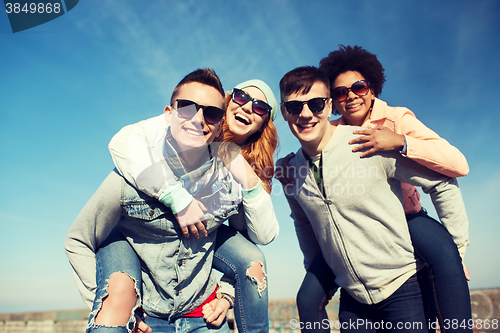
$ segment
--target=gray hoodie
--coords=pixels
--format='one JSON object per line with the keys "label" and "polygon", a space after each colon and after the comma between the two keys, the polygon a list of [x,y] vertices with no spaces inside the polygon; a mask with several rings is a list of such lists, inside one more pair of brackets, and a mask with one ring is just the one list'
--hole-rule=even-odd
{"label": "gray hoodie", "polygon": [[326,261],[336,276],[336,283],[347,291],[358,301],[367,304],[375,304],[387,298],[418,270],[402,204],[400,181],[422,187],[424,192],[430,194],[441,222],[449,230],[463,258],[468,242],[468,220],[460,191],[456,179],[443,176],[397,153],[384,153],[360,159],[361,152],[352,152],[352,146],[347,143],[357,136],[351,133],[360,127],[338,126],[334,132],[330,141],[321,154],[324,195],[319,190],[308,162],[301,148],[290,162],[297,170],[296,184],[285,189],[300,246],[304,256],[306,269],[320,249]]}

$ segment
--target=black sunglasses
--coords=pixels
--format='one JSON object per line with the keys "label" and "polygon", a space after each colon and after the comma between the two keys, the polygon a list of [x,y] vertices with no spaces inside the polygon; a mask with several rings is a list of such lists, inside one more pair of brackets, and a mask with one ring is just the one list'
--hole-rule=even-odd
{"label": "black sunglasses", "polygon": [[187,119],[191,119],[197,113],[200,108],[203,110],[203,116],[206,122],[210,124],[214,125],[220,122],[223,117],[225,111],[220,108],[213,106],[206,106],[200,105],[192,101],[183,99],[177,99],[173,102],[177,102],[177,110],[180,117]]}
{"label": "black sunglasses", "polygon": [[369,88],[370,86],[368,82],[364,80],[360,80],[353,83],[350,88],[348,88],[344,86],[337,87],[332,90],[332,96],[337,102],[341,102],[345,101],[348,97],[350,91],[354,92],[356,95],[360,96],[364,96],[369,93]]}
{"label": "black sunglasses", "polygon": [[303,104],[307,104],[310,110],[315,113],[319,113],[323,111],[325,106],[325,102],[330,98],[326,98],[316,97],[318,98],[314,98],[307,101],[292,101],[284,102],[283,104],[285,107],[288,113],[292,115],[297,115],[301,113],[303,109]]}
{"label": "black sunglasses", "polygon": [[260,116],[264,116],[265,115],[272,110],[272,107],[264,101],[255,99],[248,94],[244,91],[236,88],[233,88],[232,99],[238,105],[242,106],[251,101],[252,101],[252,111]]}

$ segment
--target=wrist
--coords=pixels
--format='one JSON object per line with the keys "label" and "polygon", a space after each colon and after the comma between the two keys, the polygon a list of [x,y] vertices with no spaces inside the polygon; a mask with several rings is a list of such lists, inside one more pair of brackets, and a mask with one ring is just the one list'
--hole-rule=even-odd
{"label": "wrist", "polygon": [[408,154],[407,153],[407,144],[406,137],[404,134],[403,137],[404,143],[402,148],[399,152],[404,155]]}
{"label": "wrist", "polygon": [[229,304],[229,309],[232,309],[234,306],[234,297],[231,296],[231,295],[224,293],[218,291],[216,294],[216,298],[219,300],[224,300],[228,302]]}

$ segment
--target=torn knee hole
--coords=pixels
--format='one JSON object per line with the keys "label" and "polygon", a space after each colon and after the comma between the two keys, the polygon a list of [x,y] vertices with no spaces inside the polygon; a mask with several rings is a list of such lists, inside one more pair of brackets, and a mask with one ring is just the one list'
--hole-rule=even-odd
{"label": "torn knee hole", "polygon": [[261,296],[262,292],[265,290],[267,285],[266,280],[266,274],[264,270],[263,264],[260,262],[252,262],[248,268],[247,269],[246,276],[256,283],[259,296]]}

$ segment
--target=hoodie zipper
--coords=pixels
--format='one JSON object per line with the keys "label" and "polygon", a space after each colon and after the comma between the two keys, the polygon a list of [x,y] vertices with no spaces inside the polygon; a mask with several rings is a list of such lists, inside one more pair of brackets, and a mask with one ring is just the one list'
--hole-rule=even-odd
{"label": "hoodie zipper", "polygon": [[[323,153],[321,153],[319,172],[323,191],[319,188],[318,184],[314,181],[316,188],[322,199],[325,204],[327,205],[331,220],[332,221],[342,245],[342,250],[344,254],[344,261],[346,261],[350,270],[355,278],[363,287],[365,292],[372,304],[376,303],[375,302],[370,293],[366,285],[360,277],[351,261],[349,256],[347,254],[347,248],[345,245],[344,240],[341,236],[340,229],[335,220],[331,211],[330,205],[333,205],[333,201],[326,198],[325,184],[323,180],[323,167],[322,163],[323,157]],[[313,175],[310,166],[309,172],[313,179],[315,179],[314,174]]]}

